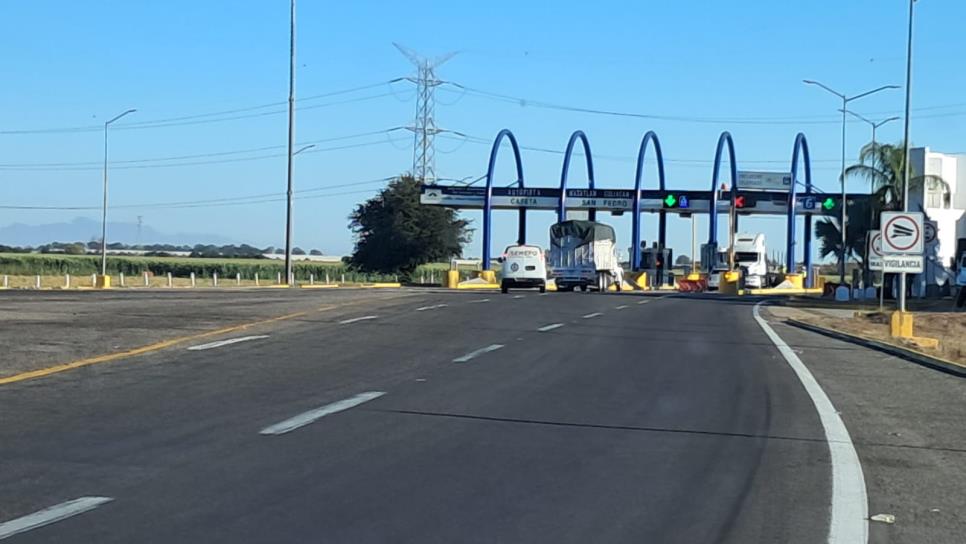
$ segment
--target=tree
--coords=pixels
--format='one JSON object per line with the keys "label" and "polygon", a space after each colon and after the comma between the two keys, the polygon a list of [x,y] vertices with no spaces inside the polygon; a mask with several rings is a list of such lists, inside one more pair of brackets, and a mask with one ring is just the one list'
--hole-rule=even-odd
{"label": "tree", "polygon": [[[864,269],[867,233],[879,225],[881,211],[900,209],[905,175],[904,143],[897,144],[867,144],[860,150],[859,163],[846,168],[845,176],[869,181],[871,197],[868,204],[853,203],[847,206],[846,252],[848,257],[858,260]],[[815,233],[820,245],[820,257],[835,255],[839,260],[841,253],[841,219],[838,213],[821,218],[815,225]],[[912,175],[910,183],[910,190],[920,189],[924,186],[930,189],[941,188],[948,199],[949,186],[941,177],[932,175]]]}
{"label": "tree", "polygon": [[292,250],[292,254],[295,255],[305,255],[306,253],[302,248],[295,246]]}
{"label": "tree", "polygon": [[691,259],[686,255],[679,255],[675,260],[675,265],[682,266],[686,266],[691,264]]}
{"label": "tree", "polygon": [[309,253],[310,255],[315,256],[321,256],[323,255],[322,251],[321,251],[317,249],[311,249]]}
{"label": "tree", "polygon": [[355,248],[350,260],[351,264],[363,270],[384,273],[397,273],[406,278],[421,264],[437,261],[443,261],[462,254],[462,246],[470,241],[472,230],[468,228],[469,221],[457,218],[456,211],[447,208],[421,205],[419,201],[421,182],[408,175],[393,180],[378,195],[359,205],[349,216],[349,226],[355,236]]}
{"label": "tree", "polygon": [[85,244],[81,242],[69,244],[64,247],[65,254],[78,255],[82,255],[86,253],[86,248]]}

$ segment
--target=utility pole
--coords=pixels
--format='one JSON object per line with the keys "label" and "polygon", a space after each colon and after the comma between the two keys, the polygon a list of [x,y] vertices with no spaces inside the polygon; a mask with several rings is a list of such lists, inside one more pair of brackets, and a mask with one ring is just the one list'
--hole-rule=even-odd
{"label": "utility pole", "polygon": [[141,239],[143,220],[143,216],[138,214],[137,219],[137,234],[136,245],[140,250],[141,243]]}
{"label": "utility pole", "polygon": [[287,167],[287,202],[285,248],[285,272],[286,284],[290,287],[294,286],[292,267],[292,252],[293,210],[293,154],[294,138],[295,132],[294,121],[296,51],[296,0],[290,0],[290,51],[288,113]]}
{"label": "utility pole", "polygon": [[[908,32],[907,43],[907,58],[904,123],[904,155],[903,204],[903,211],[909,212],[909,182],[911,173],[910,156],[910,123],[911,89],[912,56],[913,38],[914,6],[915,0],[909,0]],[[899,312],[906,312],[906,273],[902,272],[900,276],[899,293]]]}
{"label": "utility pole", "polygon": [[409,60],[417,67],[417,76],[415,80],[411,79],[417,86],[416,112],[413,126],[409,128],[414,134],[413,164],[412,171],[414,178],[425,183],[433,183],[436,179],[434,136],[444,131],[437,127],[435,120],[435,89],[444,82],[436,78],[435,69],[442,64],[452,58],[457,52],[450,52],[433,59],[428,59],[417,54],[413,50],[394,42],[393,45]]}
{"label": "utility pole", "polygon": [[104,123],[104,151],[103,174],[103,195],[102,218],[101,257],[101,276],[106,276],[106,225],[108,201],[108,129],[111,124],[123,117],[136,111],[135,109],[129,109]]}

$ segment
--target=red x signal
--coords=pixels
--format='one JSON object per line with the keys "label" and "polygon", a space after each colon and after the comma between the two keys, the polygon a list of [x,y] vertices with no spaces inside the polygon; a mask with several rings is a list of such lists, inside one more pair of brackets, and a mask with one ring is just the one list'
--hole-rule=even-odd
{"label": "red x signal", "polygon": [[738,208],[744,208],[745,206],[745,197],[740,195],[735,197],[735,207]]}

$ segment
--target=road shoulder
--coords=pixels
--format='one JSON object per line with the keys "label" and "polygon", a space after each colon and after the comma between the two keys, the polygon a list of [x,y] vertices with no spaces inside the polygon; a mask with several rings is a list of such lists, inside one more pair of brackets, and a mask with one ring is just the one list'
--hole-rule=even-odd
{"label": "road shoulder", "polygon": [[961,422],[966,418],[966,380],[886,354],[788,325],[768,312],[763,312],[774,328],[809,368],[840,412],[851,434],[865,473],[870,515],[889,514],[895,516],[895,523],[870,522],[870,542],[961,542],[966,529],[966,522],[960,514],[966,504],[966,473],[961,468],[966,460],[966,433]]}

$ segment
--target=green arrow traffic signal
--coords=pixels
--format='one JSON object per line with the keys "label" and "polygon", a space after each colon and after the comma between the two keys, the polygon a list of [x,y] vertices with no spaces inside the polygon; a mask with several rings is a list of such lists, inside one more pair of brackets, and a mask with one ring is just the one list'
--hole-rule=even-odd
{"label": "green arrow traffic signal", "polygon": [[835,206],[835,202],[833,198],[832,197],[828,197],[823,201],[822,206],[825,210],[832,210]]}
{"label": "green arrow traffic signal", "polygon": [[663,201],[666,206],[667,207],[671,208],[675,206],[677,202],[677,201],[676,197],[672,194],[668,194]]}

